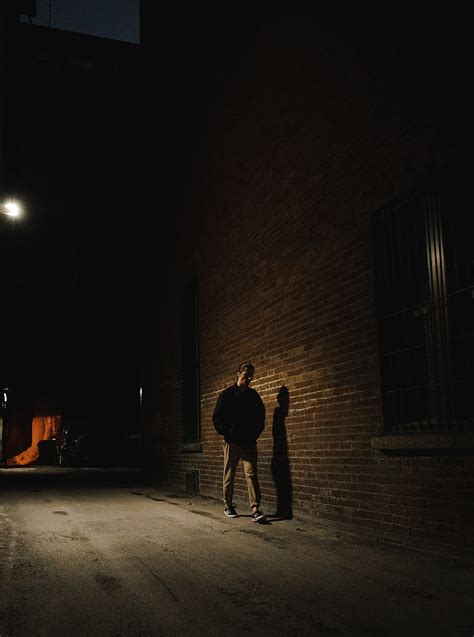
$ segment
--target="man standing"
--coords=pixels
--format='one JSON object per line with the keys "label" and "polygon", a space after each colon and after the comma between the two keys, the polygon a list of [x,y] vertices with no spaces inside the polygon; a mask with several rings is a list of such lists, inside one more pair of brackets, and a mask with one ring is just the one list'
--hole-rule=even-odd
{"label": "man standing", "polygon": [[213,421],[216,431],[224,437],[224,458],[223,489],[225,513],[228,517],[238,517],[233,504],[234,481],[237,464],[242,460],[252,512],[252,521],[261,523],[266,521],[264,514],[259,510],[260,504],[260,489],[257,470],[257,440],[264,429],[265,423],[265,408],[261,398],[257,391],[249,387],[254,375],[255,368],[250,362],[240,364],[238,371],[237,382],[223,391],[218,398],[213,415]]}

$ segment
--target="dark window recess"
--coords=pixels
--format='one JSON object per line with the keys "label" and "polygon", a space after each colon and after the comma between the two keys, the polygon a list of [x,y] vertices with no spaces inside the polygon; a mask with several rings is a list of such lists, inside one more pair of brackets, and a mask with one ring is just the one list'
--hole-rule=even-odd
{"label": "dark window recess", "polygon": [[198,285],[196,279],[187,286],[184,293],[183,314],[183,386],[183,442],[187,443],[200,441],[200,398],[199,375],[199,333],[198,310]]}
{"label": "dark window recess", "polygon": [[378,322],[385,431],[393,433],[464,431],[474,431],[474,208],[468,188],[450,178],[434,188],[378,213],[375,225],[375,248]]}

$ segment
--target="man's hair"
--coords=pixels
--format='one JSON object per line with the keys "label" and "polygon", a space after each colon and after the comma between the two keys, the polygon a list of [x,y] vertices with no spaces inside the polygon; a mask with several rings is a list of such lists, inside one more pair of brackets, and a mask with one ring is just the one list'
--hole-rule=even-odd
{"label": "man's hair", "polygon": [[250,362],[243,362],[245,363],[241,363],[238,369],[239,374],[240,373],[244,371],[251,369],[253,372],[255,369],[254,365]]}

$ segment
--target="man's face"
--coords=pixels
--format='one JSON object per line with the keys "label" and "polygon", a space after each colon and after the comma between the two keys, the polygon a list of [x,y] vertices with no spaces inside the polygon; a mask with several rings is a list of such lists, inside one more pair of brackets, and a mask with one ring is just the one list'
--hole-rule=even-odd
{"label": "man's face", "polygon": [[244,385],[245,386],[249,386],[253,378],[254,373],[254,369],[248,368],[243,370],[238,373],[238,379],[237,384],[240,386]]}

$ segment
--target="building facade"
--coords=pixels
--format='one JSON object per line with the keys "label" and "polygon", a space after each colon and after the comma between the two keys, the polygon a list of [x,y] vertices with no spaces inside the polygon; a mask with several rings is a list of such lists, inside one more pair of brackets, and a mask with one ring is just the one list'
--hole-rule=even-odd
{"label": "building facade", "polygon": [[[150,246],[148,300],[143,375],[143,419],[147,467],[158,482],[214,498],[222,498],[222,442],[212,426],[212,413],[218,394],[236,379],[238,364],[249,359],[257,367],[253,384],[266,405],[266,428],[259,442],[259,465],[265,512],[287,509],[339,530],[451,555],[474,555],[474,411],[470,398],[473,388],[474,267],[469,169],[473,131],[462,22],[413,16],[408,23],[398,11],[380,10],[379,15],[276,15],[259,19],[236,14],[211,21],[196,15],[188,32],[179,21],[168,20],[169,40],[157,39],[151,6],[143,2],[142,35],[146,64],[166,67],[157,100],[176,100],[177,114],[166,128],[168,161],[159,175],[174,174],[167,180],[154,252]],[[147,126],[154,145],[164,130],[151,104]],[[236,504],[247,505],[244,475],[237,475]],[[177,62],[162,58],[172,41],[181,58]]]}

